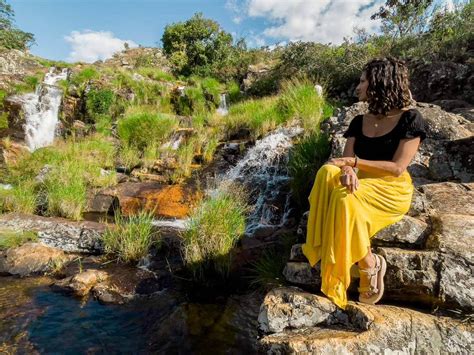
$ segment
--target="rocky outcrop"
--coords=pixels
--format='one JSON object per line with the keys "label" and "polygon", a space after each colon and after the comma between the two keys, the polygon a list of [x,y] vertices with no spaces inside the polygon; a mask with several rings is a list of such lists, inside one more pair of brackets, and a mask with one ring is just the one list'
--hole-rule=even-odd
{"label": "rocky outcrop", "polygon": [[79,296],[84,296],[98,283],[107,279],[108,275],[105,271],[95,270],[91,269],[66,278],[55,282],[53,287],[59,290],[69,293],[73,293]]}
{"label": "rocky outcrop", "polygon": [[200,193],[190,186],[182,185],[168,185],[157,182],[126,182],[103,190],[96,194],[93,198],[89,200],[88,207],[88,212],[106,212],[112,210],[115,204],[119,207],[122,213],[126,215],[134,214],[142,209],[153,210],[156,217],[173,218],[185,218],[190,212],[192,207],[196,205],[200,197]]}
{"label": "rocky outcrop", "polygon": [[[386,258],[388,266],[386,277],[384,299],[447,309],[456,309],[471,313],[474,308],[474,280],[472,276],[474,269],[474,175],[472,152],[473,136],[470,123],[461,116],[445,112],[435,105],[417,104],[417,107],[429,123],[428,136],[408,169],[413,178],[415,189],[410,210],[402,220],[377,233],[372,240],[373,249]],[[311,268],[301,250],[301,245],[295,245],[283,273],[288,282],[317,292],[320,288],[319,266]],[[344,142],[342,135],[351,119],[357,114],[365,110],[365,105],[360,103],[344,110],[337,118],[331,118],[325,126],[326,131],[333,135],[332,148],[332,156],[340,156]],[[298,232],[302,243],[306,236],[307,212],[301,220]],[[350,290],[355,290],[359,280],[353,280]],[[353,267],[352,275],[357,277],[358,269]]]}
{"label": "rocky outcrop", "polygon": [[38,274],[42,274],[46,272],[53,272],[62,267],[74,258],[74,256],[68,255],[59,249],[46,246],[39,243],[28,242],[19,247],[10,248],[5,251],[0,251],[0,274],[26,276]]}
{"label": "rocky outcrop", "polygon": [[10,213],[12,214],[0,215],[0,228],[10,228],[19,231],[32,231],[37,232],[38,239],[45,245],[57,248],[67,252],[90,253],[96,254],[103,251],[103,246],[101,240],[101,235],[106,231],[106,225],[99,223],[86,221],[82,222],[73,222],[63,218],[50,218],[33,215],[29,215],[16,213]]}
{"label": "rocky outcrop", "polygon": [[418,353],[471,353],[469,348],[473,340],[474,327],[470,324],[445,317],[439,317],[408,309],[392,306],[372,306],[350,302],[345,311],[332,307],[327,299],[293,288],[279,288],[271,291],[265,298],[260,308],[259,327],[263,334],[259,341],[259,349],[261,353],[273,354],[302,353],[320,354],[385,353],[409,354]]}

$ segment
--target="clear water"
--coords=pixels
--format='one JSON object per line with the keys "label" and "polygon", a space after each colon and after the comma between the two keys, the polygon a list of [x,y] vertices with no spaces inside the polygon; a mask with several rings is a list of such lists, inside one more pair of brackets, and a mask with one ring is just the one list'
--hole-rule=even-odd
{"label": "clear water", "polygon": [[53,281],[45,277],[29,278],[0,277],[0,353],[37,354],[143,354],[147,353],[204,354],[212,348],[214,353],[231,354],[254,353],[257,324],[258,303],[253,302],[254,306],[249,306],[248,301],[239,299],[213,304],[201,304],[184,302],[182,297],[172,292],[164,291],[149,298],[143,298],[125,305],[103,305],[92,299],[84,300],[52,291],[48,285]]}

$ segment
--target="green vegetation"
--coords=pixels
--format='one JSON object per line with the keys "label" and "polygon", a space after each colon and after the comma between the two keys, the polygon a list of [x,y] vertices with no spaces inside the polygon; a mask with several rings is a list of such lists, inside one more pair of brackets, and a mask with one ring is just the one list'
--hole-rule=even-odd
{"label": "green vegetation", "polygon": [[147,146],[159,143],[168,137],[174,130],[178,124],[175,118],[171,116],[167,116],[160,114],[141,113],[125,117],[118,122],[117,129],[118,134],[123,145],[132,146],[141,151],[145,150]]}
{"label": "green vegetation", "polygon": [[32,46],[35,42],[34,35],[31,33],[25,32],[19,29],[14,26],[14,12],[11,6],[4,0],[0,0],[0,46],[9,49],[15,49],[24,50]]}
{"label": "green vegetation", "polygon": [[183,241],[184,261],[193,273],[194,278],[200,280],[204,279],[207,273],[215,273],[225,278],[228,274],[230,269],[231,251],[245,231],[245,220],[248,210],[246,194],[242,188],[234,184],[216,190],[214,194],[204,199],[191,215],[188,227],[182,235]]}
{"label": "green vegetation", "polygon": [[103,170],[114,167],[114,146],[101,135],[93,135],[81,140],[58,141],[55,145],[39,149],[31,153],[26,153],[14,163],[9,164],[6,178],[7,182],[13,185],[13,189],[3,191],[2,206],[2,211],[13,211],[29,213],[33,213],[40,207],[45,210],[46,214],[53,216],[61,216],[78,220],[82,218],[82,213],[86,205],[86,192],[89,187],[104,187],[114,185],[116,181],[116,175],[114,170],[109,171]]}
{"label": "green vegetation", "polygon": [[0,230],[0,250],[20,246],[25,243],[31,241],[37,241],[38,239],[36,232],[28,231],[2,230]]}
{"label": "green vegetation", "polygon": [[109,112],[114,100],[114,94],[111,90],[107,89],[97,90],[99,89],[92,89],[87,93],[86,106],[88,114],[94,119],[99,115],[105,115],[109,114]]}
{"label": "green vegetation", "polygon": [[315,174],[328,158],[330,151],[330,146],[329,137],[323,134],[314,133],[307,136],[295,144],[290,151],[289,155],[288,170],[291,180],[290,184],[293,195],[296,202],[300,207],[302,211],[306,211],[309,207],[307,197],[309,196],[314,180]]}
{"label": "green vegetation", "polygon": [[102,237],[106,254],[115,256],[120,260],[124,262],[135,262],[146,256],[151,246],[155,245],[159,247],[161,243],[158,232],[154,231],[152,223],[154,218],[153,212],[146,211],[142,211],[137,214],[127,217],[125,217],[117,211],[115,214],[115,223],[109,227]]}

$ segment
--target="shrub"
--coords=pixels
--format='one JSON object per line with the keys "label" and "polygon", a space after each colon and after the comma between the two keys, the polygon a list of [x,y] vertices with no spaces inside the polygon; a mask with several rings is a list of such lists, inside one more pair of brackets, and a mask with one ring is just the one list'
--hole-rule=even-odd
{"label": "shrub", "polygon": [[95,120],[96,117],[100,115],[105,115],[109,113],[110,108],[113,103],[114,99],[114,94],[111,90],[107,89],[92,89],[87,93],[86,106],[88,114]]}
{"label": "shrub", "polygon": [[90,81],[99,77],[99,73],[95,68],[91,66],[92,67],[87,67],[78,72],[73,74],[71,77],[71,82],[78,87],[82,89],[84,89],[85,85]]}
{"label": "shrub", "polygon": [[152,223],[154,218],[153,212],[146,211],[142,211],[137,214],[129,217],[125,217],[121,214],[117,212],[115,215],[115,224],[109,227],[102,237],[105,253],[111,255],[115,255],[120,260],[124,262],[135,262],[146,256],[151,246],[155,245],[159,247],[160,243],[159,234],[154,231]]}
{"label": "shrub", "polygon": [[219,275],[226,277],[229,273],[231,260],[230,252],[245,231],[245,218],[248,208],[246,194],[242,188],[235,185],[220,187],[213,195],[206,198],[201,202],[200,206],[193,211],[190,217],[187,228],[183,233],[183,245],[184,261],[193,273],[194,278],[202,280],[207,272],[215,272]]}
{"label": "shrub", "polygon": [[159,114],[140,113],[142,114],[131,115],[119,120],[117,129],[120,139],[124,145],[136,147],[139,151],[144,151],[147,146],[151,144],[157,144],[162,143],[165,139],[169,137],[176,127],[178,123],[174,117],[167,116]]}
{"label": "shrub", "polygon": [[314,133],[304,138],[295,144],[289,152],[288,171],[291,178],[290,184],[293,196],[296,202],[303,212],[309,208],[308,199],[314,180],[315,174],[328,158],[330,153],[330,146],[329,137],[324,134],[318,134]]}

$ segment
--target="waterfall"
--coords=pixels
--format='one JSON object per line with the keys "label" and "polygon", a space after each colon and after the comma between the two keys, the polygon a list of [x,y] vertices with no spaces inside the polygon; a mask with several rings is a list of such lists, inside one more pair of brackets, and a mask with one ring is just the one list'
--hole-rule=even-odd
{"label": "waterfall", "polygon": [[241,183],[249,190],[253,209],[247,220],[246,234],[252,236],[266,236],[285,225],[290,203],[290,195],[289,178],[287,169],[289,149],[293,146],[293,138],[304,132],[302,127],[292,127],[286,128],[282,127],[277,129],[258,141],[235,166],[220,177],[221,181],[229,180]]}
{"label": "waterfall", "polygon": [[55,68],[51,67],[49,71],[45,76],[44,81],[36,87],[35,93],[30,93],[19,96],[17,101],[21,102],[25,117],[25,122],[24,126],[25,134],[25,138],[28,148],[32,151],[38,148],[49,145],[53,142],[58,121],[58,114],[62,96],[62,90],[56,86],[58,81],[67,79],[69,70],[65,68],[59,73],[55,73]]}
{"label": "waterfall", "polygon": [[220,95],[220,102],[217,111],[220,115],[224,116],[228,114],[228,113],[227,94],[224,93]]}

